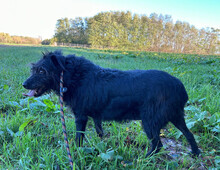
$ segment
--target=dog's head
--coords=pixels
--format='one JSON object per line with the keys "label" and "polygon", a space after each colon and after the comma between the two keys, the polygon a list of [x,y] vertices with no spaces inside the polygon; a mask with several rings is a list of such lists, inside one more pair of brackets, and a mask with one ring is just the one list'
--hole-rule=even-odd
{"label": "dog's head", "polygon": [[56,52],[51,52],[43,53],[43,58],[37,62],[32,64],[31,72],[31,76],[23,83],[23,87],[29,90],[30,90],[27,94],[23,94],[24,96],[33,97],[31,96],[38,97],[46,93],[56,89],[60,87],[56,86],[59,85],[59,77],[61,72],[65,70],[65,60],[66,58],[62,55],[61,51],[54,51]]}

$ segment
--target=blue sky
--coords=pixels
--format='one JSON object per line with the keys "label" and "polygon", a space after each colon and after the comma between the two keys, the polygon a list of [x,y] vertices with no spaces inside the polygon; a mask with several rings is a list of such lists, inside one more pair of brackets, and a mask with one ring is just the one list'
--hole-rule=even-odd
{"label": "blue sky", "polygon": [[172,16],[174,22],[177,20],[189,22],[192,25],[199,29],[209,27],[220,28],[220,0],[0,0],[0,32],[8,33],[11,35],[18,35],[36,37],[41,36],[43,39],[48,38],[52,38],[55,29],[56,21],[61,18],[89,17],[103,11],[130,11],[133,13],[149,15],[154,12],[158,14],[167,14]]}

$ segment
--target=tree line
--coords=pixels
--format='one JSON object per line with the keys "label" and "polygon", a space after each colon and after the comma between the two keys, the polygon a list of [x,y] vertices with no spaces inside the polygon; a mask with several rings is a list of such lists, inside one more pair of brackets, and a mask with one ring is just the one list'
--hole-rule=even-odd
{"label": "tree line", "polygon": [[26,37],[22,36],[11,36],[7,33],[0,33],[0,43],[7,43],[22,44],[39,44],[41,43],[41,39],[39,38]]}
{"label": "tree line", "polygon": [[186,22],[178,21],[174,23],[170,15],[159,15],[153,12],[150,16],[133,14],[129,12],[102,12],[90,18],[82,18],[80,17],[73,19],[64,18],[57,20],[56,28],[54,38],[57,42],[62,43],[88,44],[96,48],[108,48],[128,50],[140,50],[164,52],[187,53],[193,53],[210,54],[219,53],[219,47],[220,43],[219,38],[220,29],[207,28],[205,29],[198,29]]}

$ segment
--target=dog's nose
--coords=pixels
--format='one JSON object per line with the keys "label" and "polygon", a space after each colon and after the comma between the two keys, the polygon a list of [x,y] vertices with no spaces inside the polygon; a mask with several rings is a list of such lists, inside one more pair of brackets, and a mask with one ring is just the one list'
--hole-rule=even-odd
{"label": "dog's nose", "polygon": [[24,89],[25,88],[27,88],[27,83],[25,81],[23,84]]}

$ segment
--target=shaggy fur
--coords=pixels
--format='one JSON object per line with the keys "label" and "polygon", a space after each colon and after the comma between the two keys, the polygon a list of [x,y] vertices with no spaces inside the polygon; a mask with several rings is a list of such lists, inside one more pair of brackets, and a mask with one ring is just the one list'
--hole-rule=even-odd
{"label": "shaggy fur", "polygon": [[187,127],[184,118],[184,106],[188,100],[188,96],[184,87],[181,81],[165,72],[156,70],[142,70],[122,71],[114,69],[109,69],[103,68],[82,57],[77,57],[73,55],[64,56],[60,51],[45,53],[42,59],[33,65],[32,70],[32,74],[23,84],[24,88],[31,90],[30,94],[25,94],[28,96],[33,96],[37,97],[42,95],[46,92],[53,91],[59,95],[59,79],[61,71],[64,70],[64,87],[67,87],[67,91],[64,95],[64,101],[72,110],[75,116],[76,131],[76,140],[79,146],[82,144],[84,133],[80,132],[85,131],[87,122],[89,117],[93,118],[97,134],[101,137],[103,136],[102,121],[107,121],[114,120],[118,121],[129,120],[142,120],[142,124],[145,132],[152,143],[152,147],[147,156],[157,152],[161,149],[162,145],[160,138],[160,131],[168,122],[172,122],[185,136],[191,146],[193,155],[199,155],[200,152],[196,143],[193,135]]}

